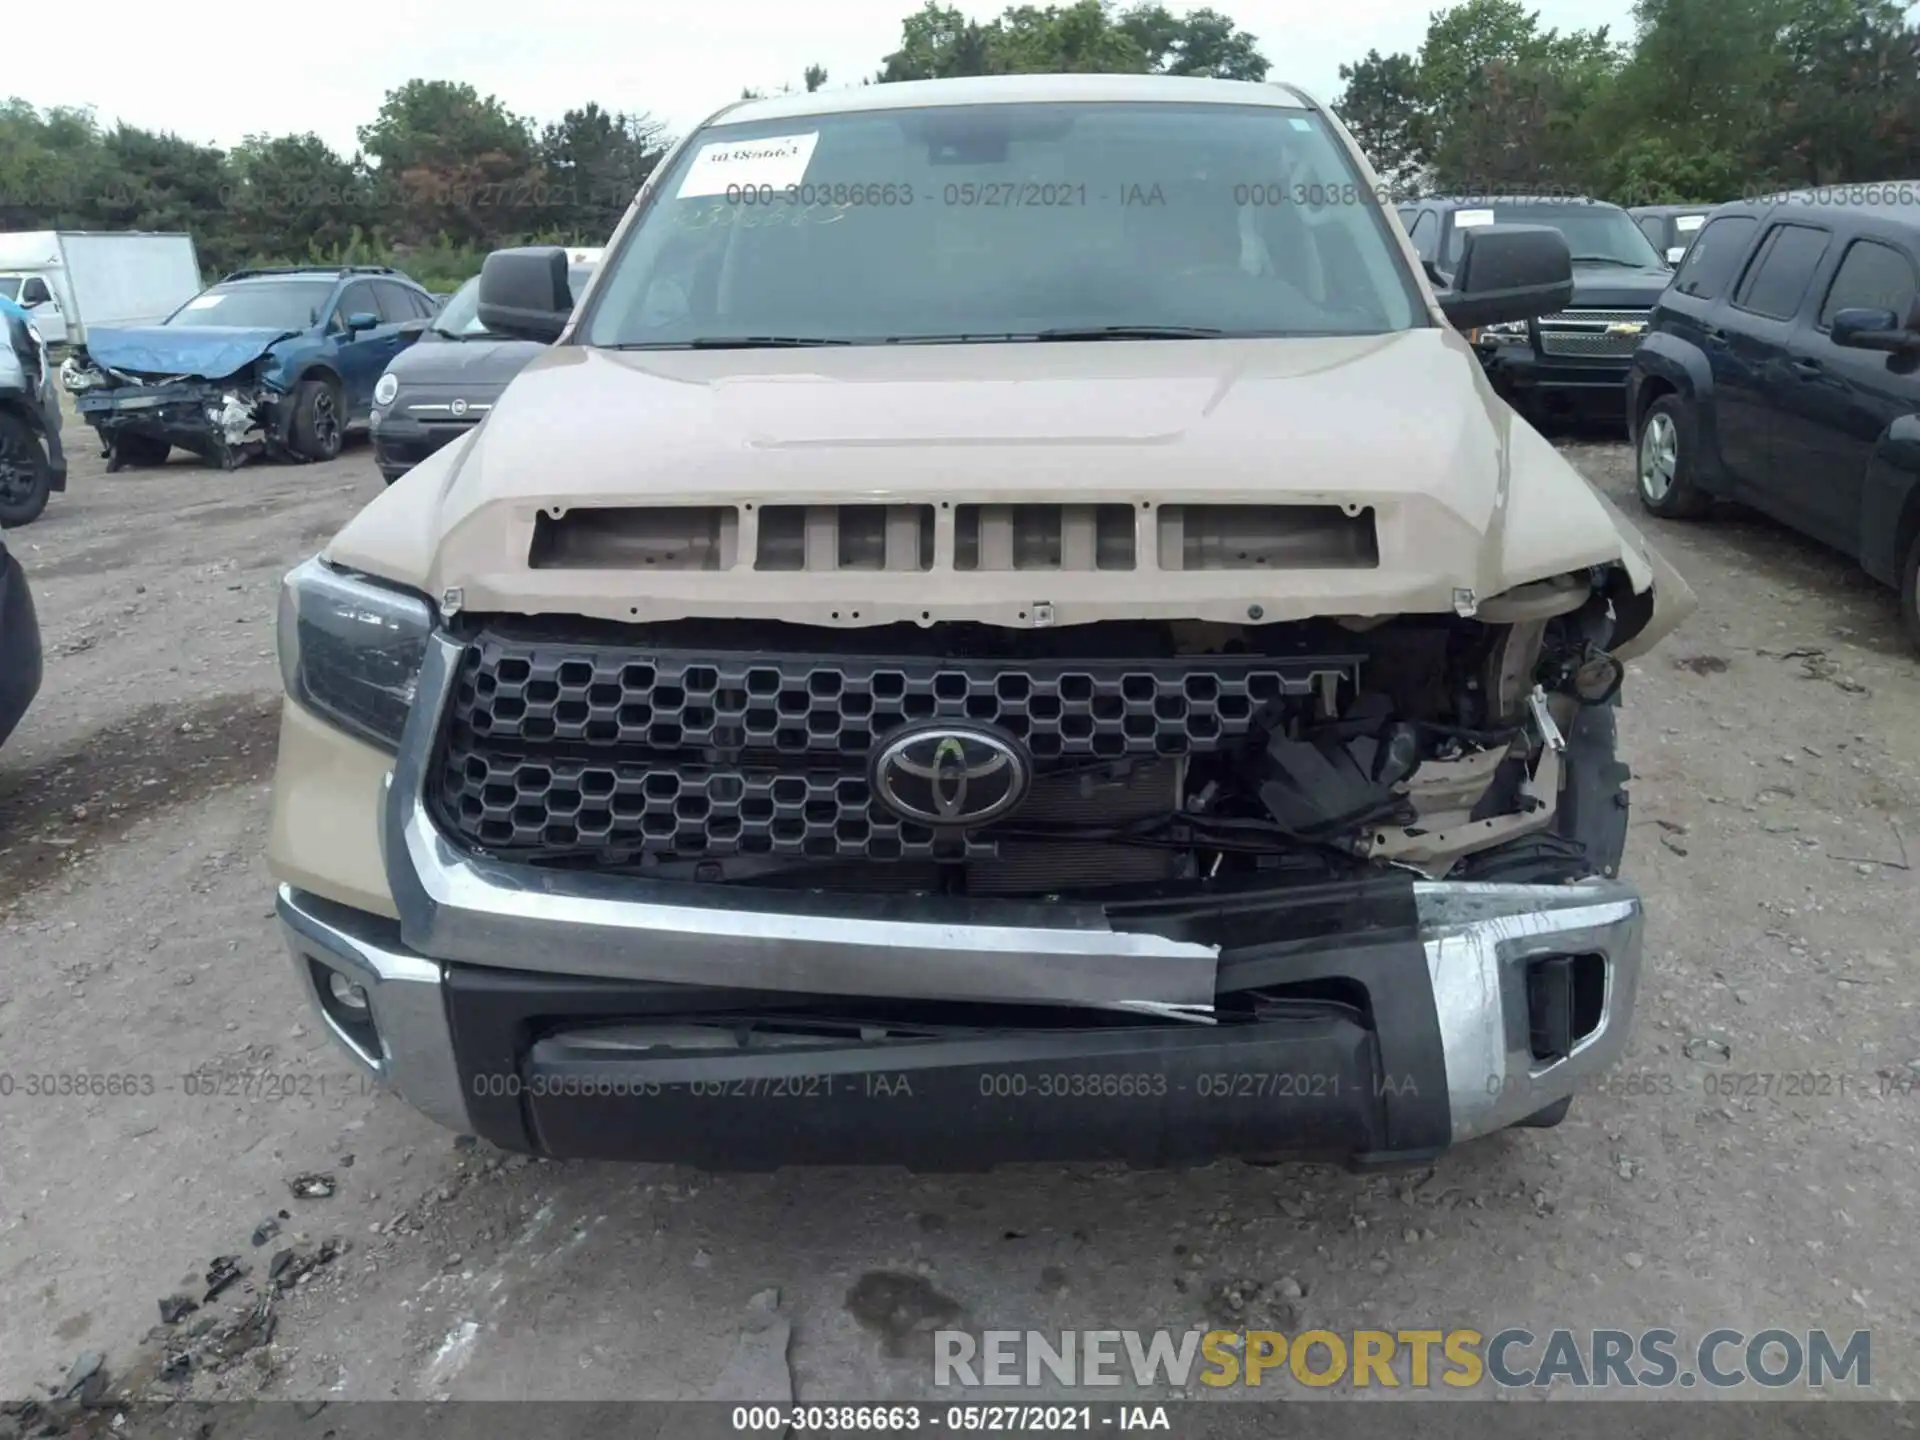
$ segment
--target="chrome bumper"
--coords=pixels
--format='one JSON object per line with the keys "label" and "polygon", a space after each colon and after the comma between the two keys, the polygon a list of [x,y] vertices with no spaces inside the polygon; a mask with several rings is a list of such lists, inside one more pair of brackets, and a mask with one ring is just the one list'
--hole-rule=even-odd
{"label": "chrome bumper", "polygon": [[[396,924],[282,887],[278,908],[305,988],[332,1032],[359,1062],[436,1120],[460,1128],[467,1112],[443,996],[443,967],[451,964],[756,990],[1128,1010],[1209,1023],[1221,956],[1217,947],[1111,928],[1101,908],[858,897],[742,895],[612,875],[558,872],[477,859],[447,841],[427,813],[423,787],[461,650],[441,636],[432,644],[389,786],[382,835],[385,867],[401,920]],[[1445,1064],[1453,1141],[1489,1133],[1539,1112],[1618,1060],[1626,1042],[1641,964],[1642,905],[1635,889],[1618,881],[1559,887],[1418,882],[1412,886]],[[1526,963],[1545,954],[1600,954],[1607,962],[1601,1023],[1564,1058],[1542,1067],[1531,1058]],[[326,1015],[308,959],[345,970],[367,988],[383,1052],[370,1055]]]}

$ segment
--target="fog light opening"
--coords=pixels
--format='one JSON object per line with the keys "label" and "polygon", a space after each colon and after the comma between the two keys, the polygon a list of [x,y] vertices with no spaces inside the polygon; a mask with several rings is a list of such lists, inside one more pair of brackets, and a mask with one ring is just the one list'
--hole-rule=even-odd
{"label": "fog light opening", "polygon": [[349,974],[335,969],[316,959],[308,959],[311,975],[323,1015],[339,1036],[358,1053],[365,1062],[377,1068],[383,1063],[383,1048],[366,987]]}
{"label": "fog light opening", "polygon": [[329,989],[332,999],[345,1009],[358,1014],[370,1014],[369,1001],[364,987],[335,971],[329,973]]}
{"label": "fog light opening", "polygon": [[1547,956],[1529,962],[1526,973],[1531,1056],[1537,1064],[1549,1064],[1567,1058],[1579,1044],[1598,1030],[1604,1015],[1606,984],[1606,960],[1599,954]]}

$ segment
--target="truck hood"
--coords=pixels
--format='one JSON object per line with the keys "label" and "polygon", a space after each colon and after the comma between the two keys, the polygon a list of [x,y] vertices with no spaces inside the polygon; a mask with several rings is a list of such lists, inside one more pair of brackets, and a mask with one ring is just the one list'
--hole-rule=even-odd
{"label": "truck hood", "polygon": [[1574,266],[1575,291],[1572,306],[1578,308],[1623,309],[1650,309],[1664,291],[1674,272],[1663,266],[1646,269],[1630,269],[1618,266],[1586,264]]}
{"label": "truck hood", "polygon": [[288,330],[173,326],[89,329],[84,348],[94,363],[125,372],[147,375],[191,375],[216,380],[229,376],[259,358],[275,343],[297,332]]}
{"label": "truck hood", "polygon": [[[1490,390],[1472,350],[1454,330],[1436,326],[1387,336],[1238,341],[857,347],[790,350],[614,352],[568,345],[543,352],[513,381],[487,421],[410,472],[353,520],[326,551],[330,560],[477,611],[585,615],[624,621],[702,616],[781,619],[847,626],[963,619],[1017,627],[1151,616],[1233,622],[1451,611],[1526,584],[1598,565],[1621,564],[1639,593],[1661,580],[1661,609],[1684,615],[1692,595],[1606,500]],[[972,505],[1101,506],[1134,536],[1133,567],[1099,569],[1089,550],[1043,569],[966,570],[956,553],[955,525]],[[929,526],[926,549],[890,551],[890,569],[843,566],[838,538],[810,549],[806,570],[756,573],[757,545],[777,506],[810,507],[808,526],[845,524],[841,506],[890,506],[889,519]],[[1231,554],[1164,548],[1204,505],[1270,507],[1262,524],[1301,525],[1302,559],[1265,568]],[[1364,525],[1373,543],[1329,552],[1312,538]],[[580,545],[554,547],[569,523]],[[1240,511],[1212,520],[1230,531]]]}

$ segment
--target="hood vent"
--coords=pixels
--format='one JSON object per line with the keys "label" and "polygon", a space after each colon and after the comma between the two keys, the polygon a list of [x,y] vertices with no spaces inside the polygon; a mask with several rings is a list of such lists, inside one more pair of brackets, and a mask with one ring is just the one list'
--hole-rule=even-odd
{"label": "hood vent", "polygon": [[797,573],[1070,572],[1374,569],[1380,564],[1375,510],[1360,505],[1169,505],[1156,509],[1143,502],[1080,504],[865,504],[698,506],[594,507],[536,513],[528,561],[530,569],[727,571],[749,563],[756,571]]}
{"label": "hood vent", "polygon": [[1374,511],[1370,507],[1323,505],[1171,505],[1159,510],[1158,560],[1162,570],[1305,569],[1377,569],[1380,555]]}
{"label": "hood vent", "polygon": [[1016,504],[1012,505],[968,505],[955,509],[954,568],[959,571],[1054,571],[1133,570],[1136,565],[1135,524],[1131,508],[1123,504],[1083,505]]}
{"label": "hood vent", "polygon": [[543,510],[536,515],[528,562],[530,569],[646,570],[713,571],[732,569],[737,560],[739,513],[734,506],[693,507],[589,507],[555,514]]}
{"label": "hood vent", "polygon": [[764,571],[927,571],[934,567],[934,508],[929,505],[858,505],[766,506],[760,511],[756,569]]}

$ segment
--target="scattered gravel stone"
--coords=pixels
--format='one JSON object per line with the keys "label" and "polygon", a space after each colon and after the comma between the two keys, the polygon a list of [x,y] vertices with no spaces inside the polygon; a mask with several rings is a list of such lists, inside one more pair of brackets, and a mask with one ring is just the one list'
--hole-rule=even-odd
{"label": "scattered gravel stone", "polygon": [[337,1184],[333,1175],[323,1172],[308,1172],[296,1176],[288,1181],[289,1189],[296,1199],[328,1199],[336,1193]]}

